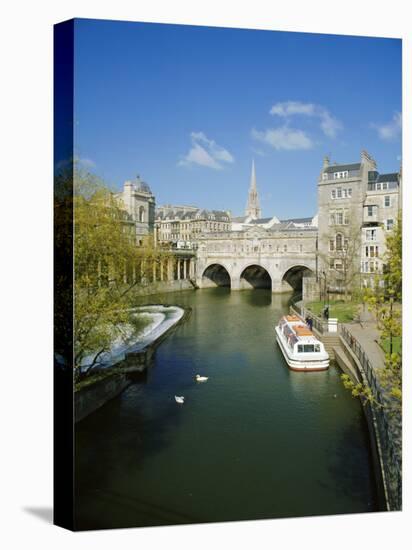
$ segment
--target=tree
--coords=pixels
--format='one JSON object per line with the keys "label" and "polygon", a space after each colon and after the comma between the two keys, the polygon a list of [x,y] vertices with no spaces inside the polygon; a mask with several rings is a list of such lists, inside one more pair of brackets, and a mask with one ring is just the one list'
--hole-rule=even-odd
{"label": "tree", "polygon": [[96,365],[100,356],[111,348],[114,340],[119,339],[125,341],[141,329],[145,321],[130,310],[133,305],[133,289],[153,272],[153,266],[162,261],[167,256],[167,252],[155,249],[148,238],[143,247],[136,246],[135,226],[119,200],[97,177],[77,167],[74,173],[74,284],[74,367],[77,378],[88,374]]}
{"label": "tree", "polygon": [[372,286],[364,290],[364,301],[375,315],[377,326],[381,336],[381,342],[390,342],[389,350],[385,353],[385,365],[383,370],[379,372],[379,382],[389,398],[387,403],[380,402],[372,392],[370,388],[362,384],[354,384],[347,375],[341,375],[345,386],[355,396],[361,396],[369,401],[392,410],[395,414],[401,412],[402,400],[402,355],[401,348],[395,351],[392,345],[393,338],[402,337],[401,303],[402,297],[402,218],[400,213],[393,231],[386,236],[386,251],[384,256],[385,268],[382,275],[375,275]]}

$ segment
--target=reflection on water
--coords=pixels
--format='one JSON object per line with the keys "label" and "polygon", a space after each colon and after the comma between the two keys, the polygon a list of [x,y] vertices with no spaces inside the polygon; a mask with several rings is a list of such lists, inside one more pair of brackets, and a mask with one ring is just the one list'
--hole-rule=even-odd
{"label": "reflection on water", "polygon": [[[287,310],[290,297],[273,295],[266,290],[247,290],[234,293],[224,287],[157,296],[156,301],[192,307],[194,311],[188,321],[178,327],[159,347],[145,383],[134,383],[120,396],[77,425],[76,434],[76,521],[79,528],[121,527],[373,511],[377,509],[366,431],[360,405],[343,390],[337,370],[333,367],[326,372],[302,373],[289,371],[274,339],[274,324]],[[193,379],[197,373],[210,377],[206,384],[197,384]],[[181,407],[174,402],[174,395],[185,395],[185,404]]]}

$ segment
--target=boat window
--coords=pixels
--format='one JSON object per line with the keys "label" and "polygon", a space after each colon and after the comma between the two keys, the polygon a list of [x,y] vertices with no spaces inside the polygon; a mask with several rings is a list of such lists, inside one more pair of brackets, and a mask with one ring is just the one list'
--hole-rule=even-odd
{"label": "boat window", "polygon": [[314,351],[316,352],[320,352],[320,346],[321,345],[317,344],[316,343]]}
{"label": "boat window", "polygon": [[306,353],[313,352],[314,350],[314,345],[305,344],[304,347],[304,352]]}
{"label": "boat window", "polygon": [[297,348],[298,352],[303,352],[303,345],[298,345]]}

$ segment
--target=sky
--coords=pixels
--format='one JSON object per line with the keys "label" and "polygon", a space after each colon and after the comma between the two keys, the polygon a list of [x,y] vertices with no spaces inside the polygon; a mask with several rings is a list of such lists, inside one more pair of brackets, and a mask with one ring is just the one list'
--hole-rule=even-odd
{"label": "sky", "polygon": [[77,19],[75,23],[75,155],[82,164],[117,190],[138,174],[150,185],[158,204],[188,204],[210,209],[230,210],[233,215],[243,215],[247,199],[252,160],[255,160],[257,185],[263,216],[275,215],[281,219],[315,215],[317,208],[317,183],[324,156],[329,155],[332,162],[345,163],[359,162],[361,149],[365,149],[376,159],[379,173],[398,171],[401,160],[401,55],[402,45],[399,39],[359,37],[300,33]]}

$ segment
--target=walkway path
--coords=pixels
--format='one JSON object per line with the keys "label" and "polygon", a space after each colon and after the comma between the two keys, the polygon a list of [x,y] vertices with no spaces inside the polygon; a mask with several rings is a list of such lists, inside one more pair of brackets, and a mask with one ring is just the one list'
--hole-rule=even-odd
{"label": "walkway path", "polygon": [[384,368],[385,355],[383,350],[379,344],[380,334],[377,328],[376,321],[372,313],[365,309],[360,315],[360,321],[356,323],[350,323],[344,324],[345,327],[359,343],[364,350],[369,359],[371,364],[374,369],[379,370]]}

